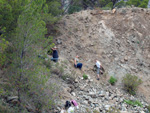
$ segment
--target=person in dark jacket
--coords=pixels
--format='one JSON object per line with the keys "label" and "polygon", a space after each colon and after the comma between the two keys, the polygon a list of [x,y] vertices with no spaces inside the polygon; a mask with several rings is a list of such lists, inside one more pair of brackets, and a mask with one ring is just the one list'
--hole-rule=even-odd
{"label": "person in dark jacket", "polygon": [[51,60],[57,62],[59,57],[58,54],[57,47],[55,45],[53,49],[52,47],[53,54],[53,58],[52,56]]}

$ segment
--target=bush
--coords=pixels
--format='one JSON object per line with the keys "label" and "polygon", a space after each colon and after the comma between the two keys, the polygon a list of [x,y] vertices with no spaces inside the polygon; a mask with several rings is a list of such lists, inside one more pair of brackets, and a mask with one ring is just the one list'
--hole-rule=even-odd
{"label": "bush", "polygon": [[43,64],[47,67],[46,68],[50,69],[52,66],[53,65],[51,61],[50,60],[46,60],[44,59],[46,58],[42,59]]}
{"label": "bush", "polygon": [[62,65],[59,65],[58,61],[57,63],[56,63],[54,68],[51,68],[51,72],[59,76],[60,77],[62,77],[64,74],[64,69]]}
{"label": "bush", "polygon": [[140,104],[142,103],[137,100],[136,101],[128,100],[124,100],[124,102],[130,105],[135,106],[137,105],[138,106],[142,107],[144,105]]}
{"label": "bush", "polygon": [[84,80],[88,79],[88,76],[85,74],[83,74],[83,78]]}
{"label": "bush", "polygon": [[123,78],[122,82],[123,82],[125,90],[130,93],[130,94],[135,95],[137,88],[142,82],[142,80],[137,77],[137,76],[129,74],[126,74]]}
{"label": "bush", "polygon": [[114,8],[113,7],[113,3],[111,2],[109,3],[104,7]]}
{"label": "bush", "polygon": [[62,74],[61,78],[66,81],[68,80],[66,79],[70,79],[74,81],[75,79],[71,74],[67,73],[63,75]]}
{"label": "bush", "polygon": [[123,0],[115,4],[115,7],[120,8],[127,6],[126,5],[126,4]]}
{"label": "bush", "polygon": [[70,6],[68,10],[69,15],[70,14],[81,11],[82,9],[82,7],[81,6],[77,6],[73,5],[75,6]]}
{"label": "bush", "polygon": [[105,10],[111,10],[111,8],[109,7],[103,7],[100,9]]}
{"label": "bush", "polygon": [[113,85],[117,82],[117,79],[115,77],[111,76],[109,80],[109,82],[112,86]]}
{"label": "bush", "polygon": [[[9,42],[7,41],[3,38],[1,39],[0,40],[0,67],[2,67],[6,62],[7,61],[6,50],[8,48]],[[0,38],[1,38],[1,37],[0,36]]]}

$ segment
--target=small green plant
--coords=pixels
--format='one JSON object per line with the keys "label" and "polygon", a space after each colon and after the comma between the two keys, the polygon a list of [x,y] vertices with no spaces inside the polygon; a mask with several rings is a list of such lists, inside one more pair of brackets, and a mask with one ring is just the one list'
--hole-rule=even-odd
{"label": "small green plant", "polygon": [[117,82],[117,79],[115,77],[111,76],[109,80],[109,82],[112,86],[113,85]]}
{"label": "small green plant", "polygon": [[123,82],[125,90],[131,94],[134,95],[136,94],[136,91],[138,87],[142,82],[142,80],[137,77],[137,76],[129,74],[126,74],[123,78],[122,82]]}
{"label": "small green plant", "polygon": [[138,105],[137,106],[143,107],[143,106],[140,101],[136,100],[137,101],[128,100],[124,100],[124,102],[130,105],[134,106]]}
{"label": "small green plant", "polygon": [[93,113],[99,113],[99,111],[95,110],[94,109]]}
{"label": "small green plant", "polygon": [[108,111],[108,113],[119,113],[119,109],[118,109],[114,107],[110,107]]}
{"label": "small green plant", "polygon": [[92,112],[88,109],[90,108],[85,108],[87,113],[91,113]]}
{"label": "small green plant", "polygon": [[140,44],[139,40],[138,42],[137,40],[137,44]]}
{"label": "small green plant", "polygon": [[83,78],[84,80],[88,79],[88,76],[85,74],[83,74]]}

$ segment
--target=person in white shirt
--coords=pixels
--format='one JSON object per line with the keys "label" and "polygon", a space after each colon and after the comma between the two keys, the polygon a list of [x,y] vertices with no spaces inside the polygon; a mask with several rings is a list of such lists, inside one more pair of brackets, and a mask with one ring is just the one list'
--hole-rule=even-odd
{"label": "person in white shirt", "polygon": [[103,68],[100,62],[101,61],[96,60],[97,73],[97,80],[101,79],[100,78],[99,74],[101,73],[99,72],[103,73],[101,70],[101,68]]}
{"label": "person in white shirt", "polygon": [[67,111],[67,113],[74,113],[74,107],[72,106],[70,106]]}

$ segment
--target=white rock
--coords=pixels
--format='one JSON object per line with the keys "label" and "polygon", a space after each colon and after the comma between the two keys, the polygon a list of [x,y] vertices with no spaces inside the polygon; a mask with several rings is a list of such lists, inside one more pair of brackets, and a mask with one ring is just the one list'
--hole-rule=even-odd
{"label": "white rock", "polygon": [[111,105],[105,105],[105,109],[108,110],[109,110],[110,106]]}
{"label": "white rock", "polygon": [[70,93],[74,96],[76,96],[75,92]]}

